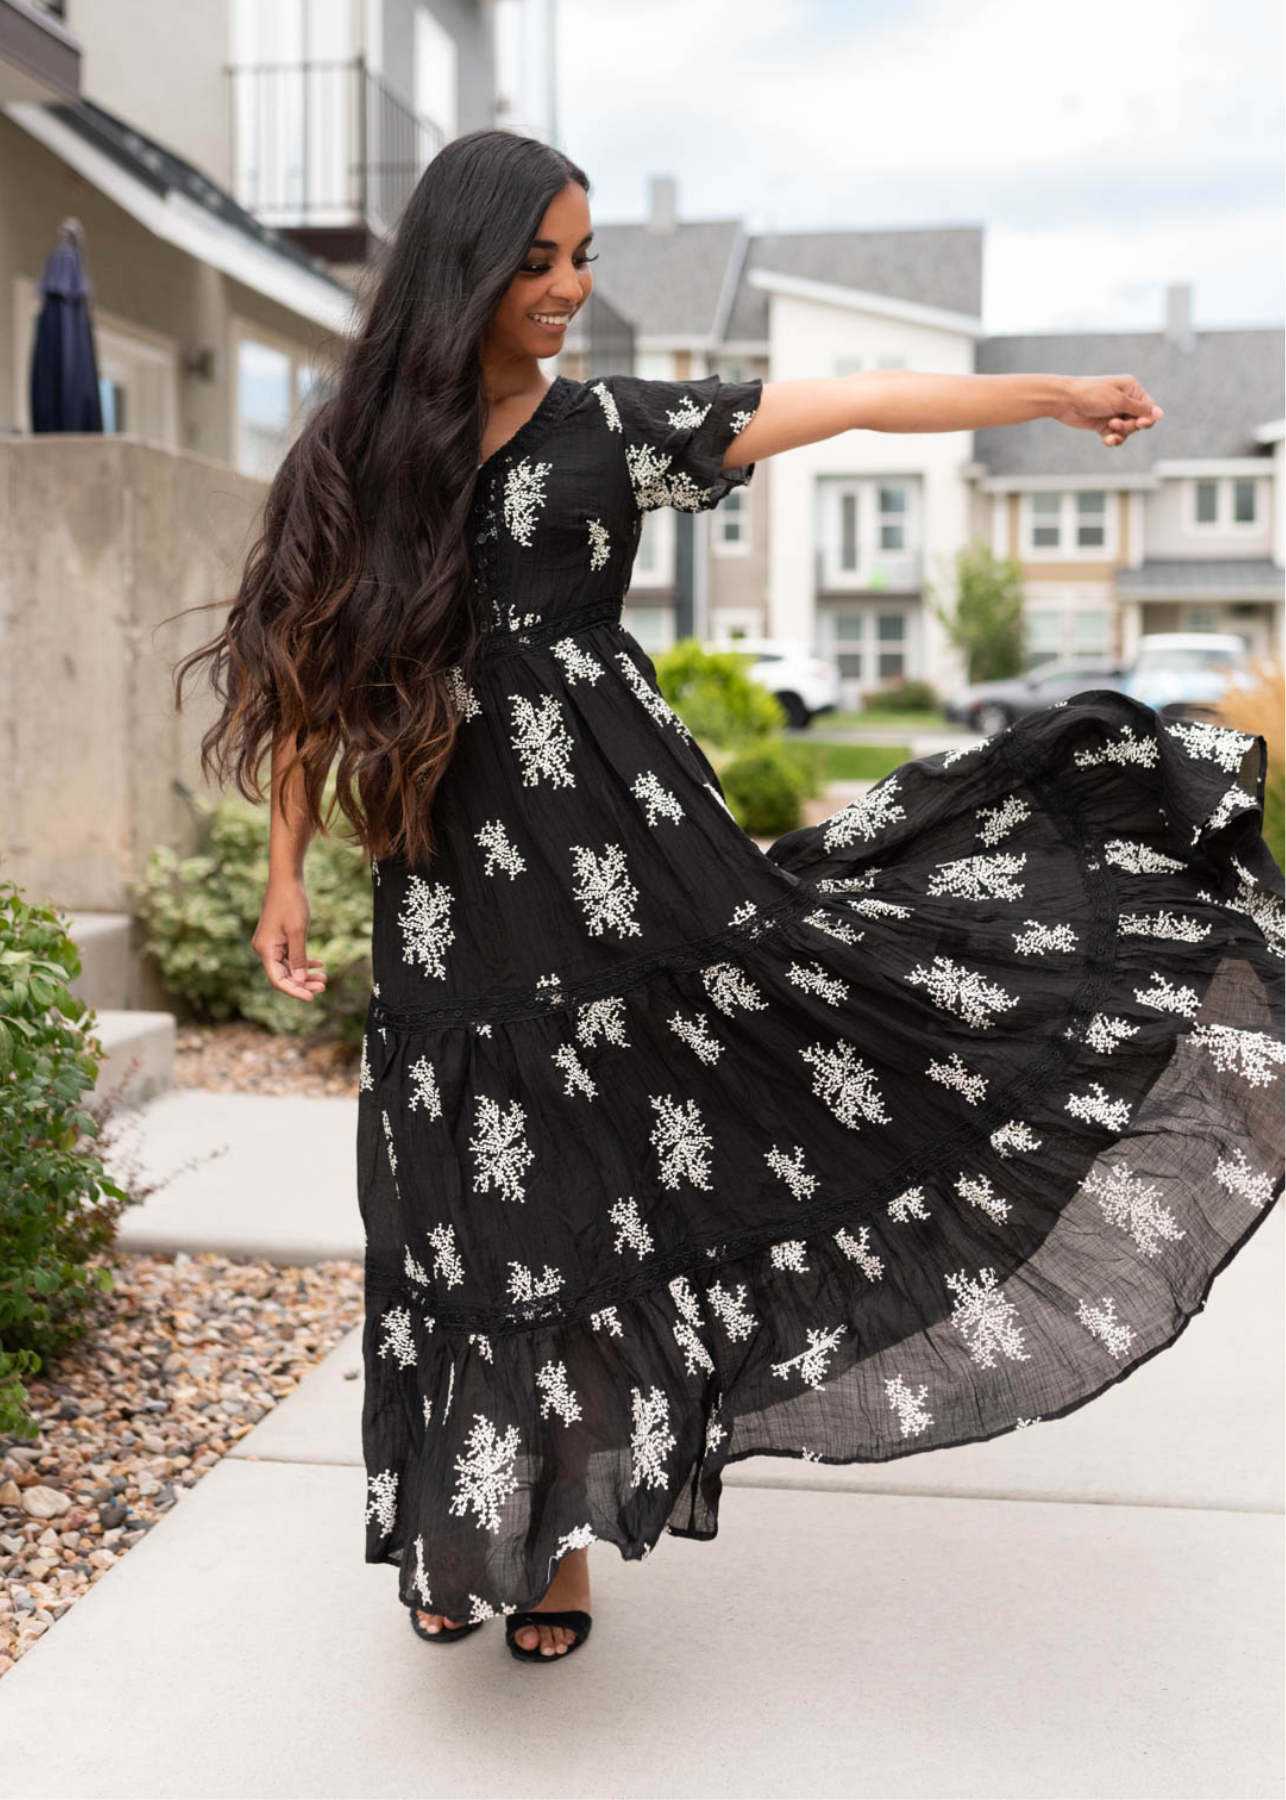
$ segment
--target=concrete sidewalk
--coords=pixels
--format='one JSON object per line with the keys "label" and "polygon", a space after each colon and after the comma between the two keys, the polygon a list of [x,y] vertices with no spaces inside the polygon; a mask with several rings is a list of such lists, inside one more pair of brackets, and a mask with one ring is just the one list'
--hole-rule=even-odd
{"label": "concrete sidewalk", "polygon": [[[718,1539],[704,1545],[665,1537],[645,1564],[626,1564],[607,1546],[593,1551],[595,1635],[569,1663],[539,1674],[507,1657],[499,1620],[455,1646],[417,1641],[396,1601],[396,1572],[363,1564],[360,1329],[356,1329],[0,1682],[1,1797],[337,1800],[398,1796],[845,1797],[1263,1800],[1281,1794],[1282,1207],[1229,1266],[1177,1344],[1070,1416],[952,1452],[842,1468],[761,1457],[727,1471]],[[128,1216],[134,1243],[291,1256],[359,1254],[360,1226],[351,1192],[352,1101],[277,1101],[182,1092],[155,1103],[142,1119],[148,1164],[159,1172],[222,1137],[230,1151]]]}

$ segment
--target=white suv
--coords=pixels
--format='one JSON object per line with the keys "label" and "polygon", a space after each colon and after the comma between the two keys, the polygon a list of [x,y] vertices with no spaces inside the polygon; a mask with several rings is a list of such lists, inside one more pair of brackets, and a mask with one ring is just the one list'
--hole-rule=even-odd
{"label": "white suv", "polygon": [[752,659],[745,668],[747,674],[774,694],[785,711],[788,725],[793,728],[806,728],[815,715],[836,710],[840,697],[840,679],[838,665],[817,655],[806,641],[759,637],[738,637],[712,647],[740,652]]}

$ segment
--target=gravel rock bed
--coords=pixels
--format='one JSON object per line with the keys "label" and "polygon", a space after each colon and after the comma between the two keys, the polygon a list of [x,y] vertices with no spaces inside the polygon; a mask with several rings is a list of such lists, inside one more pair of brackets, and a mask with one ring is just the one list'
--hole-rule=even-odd
{"label": "gravel rock bed", "polygon": [[212,1467],[293,1389],[363,1316],[362,1265],[350,1260],[298,1267],[180,1252],[172,1256],[120,1254],[115,1291],[101,1297],[101,1322],[87,1338],[30,1380],[30,1407],[42,1426],[39,1440],[0,1437],[0,1675],[5,1672]]}
{"label": "gravel rock bed", "polygon": [[238,1020],[213,1025],[181,1024],[176,1031],[175,1084],[180,1087],[280,1095],[357,1096],[361,1054],[333,1041],[306,1048],[293,1036],[271,1032],[254,1023]]}

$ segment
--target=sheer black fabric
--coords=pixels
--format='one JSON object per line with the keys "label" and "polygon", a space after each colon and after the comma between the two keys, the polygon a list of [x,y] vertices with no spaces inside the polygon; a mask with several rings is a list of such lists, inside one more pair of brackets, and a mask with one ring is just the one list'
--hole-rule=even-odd
{"label": "sheer black fabric", "polygon": [[363,1052],[357,1152],[366,1255],[366,1560],[398,1565],[401,1601],[468,1619],[529,1607],[543,1595],[562,1553],[596,1539],[638,1559],[669,1533],[713,1537],[725,1465],[758,1453],[835,1462],[886,1460],[1049,1424],[1170,1345],[1202,1306],[1213,1277],[1264,1220],[1283,1186],[1283,879],[1261,836],[1265,740],[1159,715],[1118,693],[1091,689],[967,748],[911,760],[822,824],[786,834],[765,854],[731,819],[712,766],[658,691],[652,662],[618,619],[646,509],[706,510],[754,469],[721,470],[724,451],[755,411],[761,384],[616,378],[555,382],[528,424],[481,468],[475,509],[479,573],[494,624],[482,676],[456,682],[460,746],[435,799],[442,848],[427,868],[390,858],[373,865],[375,979]]}

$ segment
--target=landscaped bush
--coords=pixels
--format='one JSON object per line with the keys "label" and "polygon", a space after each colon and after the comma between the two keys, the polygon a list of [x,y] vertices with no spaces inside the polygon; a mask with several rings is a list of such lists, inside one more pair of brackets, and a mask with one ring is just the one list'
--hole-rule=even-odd
{"label": "landscaped bush", "polygon": [[862,691],[863,711],[904,712],[933,712],[939,709],[940,702],[935,688],[928,682],[917,680],[904,680],[891,685]]}
{"label": "landscaped bush", "polygon": [[736,756],[720,770],[720,778],[729,806],[742,829],[752,836],[775,838],[798,827],[801,822],[801,803],[805,797],[823,791],[821,747],[773,740]]}
{"label": "landscaped bush", "polygon": [[1264,792],[1262,834],[1279,867],[1286,867],[1286,679],[1281,662],[1267,659],[1252,659],[1251,666],[1257,681],[1247,689],[1229,685],[1218,709],[1220,723],[1243,732],[1264,736],[1268,753]]}
{"label": "landscaped bush", "polygon": [[250,942],[261,913],[269,872],[269,809],[230,792],[212,800],[197,796],[193,803],[203,826],[199,852],[182,858],[166,846],[154,850],[142,879],[131,886],[145,931],[145,948],[156,960],[168,989],[188,1001],[198,1017],[218,1021],[241,1016],[274,1031],[337,1038],[354,1047],[360,1042],[371,985],[370,943],[372,904],[369,864],[360,846],[333,835],[314,835],[307,853],[306,881],[310,911],[307,954],[323,959],[328,986],[310,1002],[301,1002],[272,987]]}
{"label": "landscaped bush", "polygon": [[721,748],[741,749],[782,730],[787,716],[775,696],[745,673],[752,659],[747,653],[735,651],[707,651],[695,638],[685,638],[653,659],[661,693],[696,737]]}
{"label": "landscaped bush", "polygon": [[50,907],[26,903],[14,883],[0,881],[0,1434],[36,1438],[40,1430],[26,1403],[26,1378],[38,1372],[49,1357],[86,1334],[96,1314],[99,1296],[113,1287],[111,1271],[94,1260],[113,1244],[118,1217],[132,1197],[107,1176],[90,1143],[99,1137],[99,1121],[81,1099],[96,1083],[104,1047],[85,1027],[89,1009],[66,985],[81,973],[80,955],[64,924]]}

